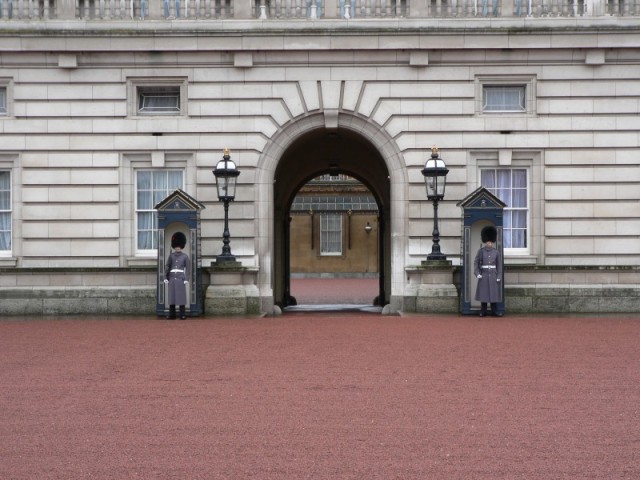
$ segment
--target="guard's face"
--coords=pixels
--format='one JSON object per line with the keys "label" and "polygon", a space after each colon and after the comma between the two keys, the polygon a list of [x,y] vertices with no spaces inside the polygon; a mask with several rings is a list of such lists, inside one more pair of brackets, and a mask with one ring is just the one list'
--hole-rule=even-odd
{"label": "guard's face", "polygon": [[492,246],[493,248],[493,242],[489,241],[487,241],[486,244],[486,246],[491,248]]}
{"label": "guard's face", "polygon": [[183,249],[179,246],[176,246],[174,250],[175,250],[176,253],[180,253],[182,250]]}

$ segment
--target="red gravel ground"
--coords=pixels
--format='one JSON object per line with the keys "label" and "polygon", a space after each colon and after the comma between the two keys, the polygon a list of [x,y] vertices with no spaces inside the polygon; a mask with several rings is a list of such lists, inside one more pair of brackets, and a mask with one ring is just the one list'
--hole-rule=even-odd
{"label": "red gravel ground", "polygon": [[640,479],[640,320],[628,318],[550,318],[511,317],[482,319],[454,316],[383,317],[375,314],[290,314],[273,318],[204,318],[173,322],[154,318],[117,318],[4,319],[0,324],[0,479],[463,479]]}

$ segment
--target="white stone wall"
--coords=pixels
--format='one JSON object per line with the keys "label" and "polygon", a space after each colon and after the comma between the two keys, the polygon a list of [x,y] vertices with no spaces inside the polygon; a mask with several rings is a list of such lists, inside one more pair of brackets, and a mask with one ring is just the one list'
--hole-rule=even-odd
{"label": "white stone wall", "polygon": [[[392,228],[393,292],[402,292],[405,266],[418,264],[430,250],[433,206],[426,201],[421,170],[433,144],[438,146],[450,170],[446,197],[440,208],[441,250],[457,263],[460,247],[461,213],[456,203],[479,186],[478,167],[485,165],[522,165],[531,170],[531,232],[529,254],[507,262],[549,265],[637,265],[640,261],[640,153],[640,52],[632,47],[639,34],[617,35],[591,27],[556,37],[540,30],[513,36],[507,32],[440,32],[392,34],[373,31],[331,36],[329,30],[312,35],[285,36],[248,30],[239,38],[185,33],[170,39],[144,32],[124,39],[107,31],[49,38],[27,35],[0,39],[0,78],[10,91],[10,115],[0,119],[0,168],[10,168],[14,179],[14,247],[11,259],[0,259],[3,266],[38,267],[123,267],[155,263],[155,259],[135,257],[134,169],[172,166],[185,169],[185,190],[204,204],[202,232],[205,264],[220,252],[223,210],[217,200],[211,171],[227,147],[241,171],[236,201],[231,206],[232,251],[244,265],[261,268],[261,287],[269,285],[272,249],[269,235],[273,172],[278,159],[264,157],[274,141],[292,137],[309,116],[336,111],[342,123],[354,118],[384,133],[392,144],[384,158],[392,177]],[[187,104],[182,115],[155,118],[135,116],[131,83],[147,79],[184,81]],[[528,79],[533,87],[527,114],[483,115],[479,110],[479,78]],[[363,130],[363,136],[373,143],[376,136]]]}

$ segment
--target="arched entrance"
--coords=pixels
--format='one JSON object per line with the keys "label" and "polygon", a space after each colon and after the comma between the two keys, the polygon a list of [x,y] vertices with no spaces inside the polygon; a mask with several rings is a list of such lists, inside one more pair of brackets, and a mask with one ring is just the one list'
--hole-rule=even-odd
{"label": "arched entrance", "polygon": [[[390,190],[389,185],[389,173],[379,153],[360,137],[351,132],[329,132],[317,130],[298,139],[283,155],[276,170],[275,181],[274,203],[277,212],[283,213],[275,216],[275,244],[284,243],[283,261],[284,277],[284,294],[276,297],[276,301],[282,308],[296,303],[291,296],[290,282],[291,278],[291,238],[290,223],[292,219],[290,209],[294,198],[304,184],[309,180],[320,175],[347,175],[362,182],[373,196],[378,207],[376,233],[378,237],[375,244],[379,246],[378,264],[375,268],[378,272],[378,291],[376,295],[376,304],[382,306],[388,303],[387,299],[384,273],[388,268],[388,252],[384,247],[389,244],[385,219],[389,217]],[[363,250],[366,245],[359,245]]]}
{"label": "arched entrance", "polygon": [[272,294],[273,303],[285,307],[289,302],[289,209],[296,194],[305,183],[316,176],[328,173],[343,173],[362,181],[375,197],[379,210],[378,242],[379,246],[379,301],[383,306],[392,301],[394,288],[397,295],[402,295],[406,249],[406,172],[399,149],[385,131],[361,118],[345,114],[338,115],[337,127],[327,128],[324,115],[319,114],[307,117],[287,127],[272,139],[261,159],[257,180],[259,188],[257,192],[258,218],[258,250],[260,271],[258,278],[262,295]]}
{"label": "arched entrance", "polygon": [[282,253],[277,260],[283,274],[276,276],[275,302],[283,308],[291,303],[290,294],[289,211],[295,195],[306,182],[321,174],[345,174],[356,178],[367,186],[377,200],[379,213],[378,242],[380,246],[379,265],[379,302],[384,305],[389,302],[385,282],[385,273],[390,267],[387,245],[389,240],[388,230],[385,226],[390,214],[390,194],[389,173],[384,161],[372,145],[354,132],[346,130],[338,131],[329,131],[325,129],[316,129],[298,138],[282,155],[275,173],[274,204],[274,239],[276,245],[282,245]]}

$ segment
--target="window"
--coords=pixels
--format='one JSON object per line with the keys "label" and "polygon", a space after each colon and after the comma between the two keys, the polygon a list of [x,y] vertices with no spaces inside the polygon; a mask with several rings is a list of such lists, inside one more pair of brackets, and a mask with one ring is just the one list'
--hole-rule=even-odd
{"label": "window", "polygon": [[528,197],[528,169],[514,168],[504,169],[481,169],[481,184],[506,204],[503,214],[503,245],[505,249],[528,249],[528,224],[529,220]]}
{"label": "window", "polygon": [[7,115],[8,112],[7,107],[7,88],[5,87],[0,86],[0,115]]}
{"label": "window", "polygon": [[179,114],[181,110],[180,105],[180,86],[160,86],[146,87],[140,86],[137,89],[138,103],[137,113],[143,115]]}
{"label": "window", "polygon": [[482,112],[526,112],[526,85],[483,85]]}
{"label": "window", "polygon": [[535,75],[480,75],[475,78],[476,104],[475,110],[477,115],[497,115],[501,114],[522,115],[535,115],[537,108],[536,104],[537,94],[537,84]]}
{"label": "window", "polygon": [[136,195],[137,251],[143,253],[154,253],[157,249],[157,213],[154,207],[161,201],[178,188],[183,189],[183,170],[141,170],[136,172]]}
{"label": "window", "polygon": [[320,217],[320,255],[342,255],[342,215],[336,214],[322,214]]}
{"label": "window", "polygon": [[168,77],[164,78],[128,78],[128,113],[132,116],[180,116],[185,114],[185,100],[187,97],[187,78],[177,77]]}
{"label": "window", "polygon": [[0,171],[0,254],[7,254],[11,252],[12,228],[11,190],[11,176],[9,171]]}

